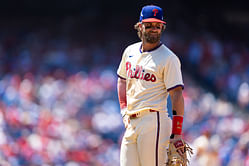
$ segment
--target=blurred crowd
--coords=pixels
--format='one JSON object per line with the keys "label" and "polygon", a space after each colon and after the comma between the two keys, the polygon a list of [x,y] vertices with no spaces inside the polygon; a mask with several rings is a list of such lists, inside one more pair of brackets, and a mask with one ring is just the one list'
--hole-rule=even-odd
{"label": "blurred crowd", "polygon": [[184,130],[184,137],[191,142],[191,144],[194,150],[194,155],[191,159],[191,166],[210,166],[208,165],[217,166],[249,166],[249,115],[238,111],[240,109],[231,103],[220,98],[216,98],[214,94],[205,90],[196,83],[191,80],[187,79],[188,87],[184,91],[185,107]]}
{"label": "blurred crowd", "polygon": [[249,48],[247,44],[240,41],[231,40],[221,40],[219,36],[209,32],[203,32],[197,35],[192,33],[191,37],[177,34],[166,34],[164,38],[168,46],[177,52],[177,55],[181,57],[183,62],[183,66],[189,69],[189,72],[194,73],[202,79],[202,83],[208,85],[218,93],[220,98],[221,97],[225,98],[237,104],[242,108],[248,111],[249,109]]}
{"label": "blurred crowd", "polygon": [[73,166],[77,163],[82,163],[79,165],[100,165],[113,166],[118,165],[119,155],[119,148],[118,141],[122,126],[118,108],[118,103],[115,102],[115,95],[113,94],[115,90],[115,76],[113,72],[108,70],[104,70],[100,73],[79,73],[66,77],[62,71],[57,71],[57,74],[44,76],[38,75],[35,76],[31,73],[27,73],[22,78],[19,74],[3,76],[0,82],[1,95],[0,114],[0,165],[22,166],[49,165],[62,165]]}
{"label": "blurred crowd", "polygon": [[[19,21],[6,21],[6,25],[0,25],[0,153],[0,165],[8,166],[119,166],[119,153],[120,143],[124,128],[119,111],[119,106],[116,93],[116,71],[123,50],[126,46],[124,41],[129,39],[128,35],[121,34],[117,37],[111,32],[101,33],[89,34],[80,19],[63,19],[60,23],[47,20],[43,20],[31,26],[32,19]],[[161,40],[178,55],[182,61],[182,66],[189,68],[184,73],[185,88],[184,93],[185,103],[184,136],[194,149],[195,153],[191,161],[191,166],[236,166],[241,165],[249,166],[249,131],[248,112],[239,111],[243,109],[248,111],[249,101],[249,48],[233,41],[223,41],[213,34],[202,34],[189,38],[166,31]],[[218,88],[220,96],[203,88],[200,83],[193,80],[194,76],[190,71],[196,71],[207,84]],[[224,96],[233,101],[228,101]]]}

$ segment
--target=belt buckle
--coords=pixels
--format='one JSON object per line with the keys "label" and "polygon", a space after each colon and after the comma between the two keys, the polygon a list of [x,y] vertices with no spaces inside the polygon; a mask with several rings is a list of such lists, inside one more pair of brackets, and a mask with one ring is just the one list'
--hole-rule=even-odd
{"label": "belt buckle", "polygon": [[134,119],[140,117],[141,113],[139,112],[136,113],[131,115],[130,114],[130,119]]}
{"label": "belt buckle", "polygon": [[137,112],[136,115],[136,117],[140,117],[141,116],[141,112]]}

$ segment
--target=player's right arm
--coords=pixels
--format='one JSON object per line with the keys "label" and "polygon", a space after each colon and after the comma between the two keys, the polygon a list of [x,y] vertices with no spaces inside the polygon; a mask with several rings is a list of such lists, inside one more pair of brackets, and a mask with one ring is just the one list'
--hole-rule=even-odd
{"label": "player's right arm", "polygon": [[[119,101],[120,107],[121,111],[122,110],[126,109],[127,105],[126,94],[126,80],[122,78],[118,78],[117,88]],[[122,114],[122,111],[121,112]]]}
{"label": "player's right arm", "polygon": [[127,109],[127,105],[126,90],[126,80],[122,78],[118,78],[117,88],[119,101],[120,105],[121,114],[122,116],[123,122],[125,126],[126,129],[130,121],[129,117],[126,113]]}
{"label": "player's right arm", "polygon": [[129,122],[129,119],[127,115],[126,117],[127,105],[126,88],[126,53],[127,49],[126,49],[123,54],[122,59],[120,63],[119,67],[117,71],[118,79],[117,86],[117,90],[118,96],[120,107],[121,113],[125,127],[127,127]]}

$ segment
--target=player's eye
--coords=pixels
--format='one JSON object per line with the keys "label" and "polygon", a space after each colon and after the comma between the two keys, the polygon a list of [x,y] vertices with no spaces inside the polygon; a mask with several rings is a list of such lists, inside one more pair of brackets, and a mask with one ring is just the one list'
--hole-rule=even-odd
{"label": "player's eye", "polygon": [[145,25],[145,29],[149,29],[153,27],[150,25]]}
{"label": "player's eye", "polygon": [[154,27],[157,29],[161,29],[161,26],[159,25],[154,26],[150,25],[145,25],[145,29],[150,29]]}

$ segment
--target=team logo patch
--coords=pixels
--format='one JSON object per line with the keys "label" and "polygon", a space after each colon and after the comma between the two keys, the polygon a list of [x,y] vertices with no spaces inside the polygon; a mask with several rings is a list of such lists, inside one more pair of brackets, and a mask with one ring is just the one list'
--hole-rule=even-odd
{"label": "team logo patch", "polygon": [[130,62],[126,62],[126,71],[129,78],[134,78],[143,80],[148,81],[155,82],[156,80],[156,76],[153,74],[149,73],[145,73],[145,71],[142,67],[142,66],[137,65],[134,71],[133,69],[132,71],[131,64]]}

